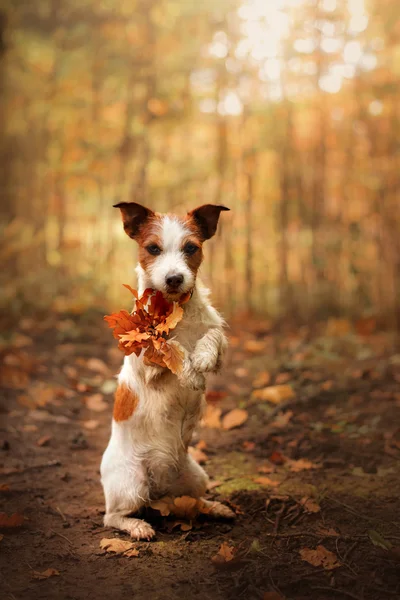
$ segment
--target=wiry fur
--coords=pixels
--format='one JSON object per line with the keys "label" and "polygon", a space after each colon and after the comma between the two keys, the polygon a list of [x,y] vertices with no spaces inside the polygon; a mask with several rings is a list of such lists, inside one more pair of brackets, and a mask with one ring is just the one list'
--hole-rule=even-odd
{"label": "wiry fur", "polygon": [[[196,282],[197,269],[201,261],[201,244],[208,236],[201,237],[192,213],[185,219],[162,215],[148,214],[140,207],[139,217],[144,219],[138,229],[136,220],[133,235],[140,245],[139,256],[144,256],[137,268],[140,294],[149,286],[160,290],[168,296],[165,281],[166,276],[178,272],[185,276],[180,293],[193,290],[192,298],[184,305],[184,315],[172,335],[185,349],[184,369],[178,377],[166,369],[145,365],[142,358],[133,354],[126,357],[118,379],[119,385],[131,391],[135,398],[133,414],[124,420],[113,420],[111,437],[101,463],[101,475],[106,501],[105,525],[126,531],[135,539],[149,539],[154,536],[154,530],[145,521],[128,516],[138,511],[150,501],[166,495],[201,497],[206,491],[208,478],[205,472],[190,456],[187,451],[195,426],[201,417],[204,407],[205,373],[218,370],[226,344],[222,318],[210,304],[208,291]],[[162,247],[162,254],[147,261],[145,251],[148,235],[158,236],[158,242]],[[193,257],[185,257],[182,249],[187,239],[198,242],[200,255],[196,261]],[[212,516],[233,518],[233,512],[220,503],[213,503]]]}

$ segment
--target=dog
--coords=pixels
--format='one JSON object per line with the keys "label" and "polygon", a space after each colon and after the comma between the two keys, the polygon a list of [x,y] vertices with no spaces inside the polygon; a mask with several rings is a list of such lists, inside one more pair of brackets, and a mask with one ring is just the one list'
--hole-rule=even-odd
{"label": "dog", "polygon": [[[202,416],[205,405],[205,374],[219,370],[227,344],[223,319],[210,303],[208,292],[196,278],[203,256],[203,243],[215,234],[221,211],[230,210],[223,206],[206,204],[191,211],[184,217],[157,213],[137,203],[131,202],[114,205],[120,210],[124,229],[128,236],[138,243],[138,291],[140,296],[147,287],[159,291],[170,301],[178,301],[185,295],[191,297],[184,305],[184,315],[173,332],[173,336],[184,348],[185,356],[181,373],[177,376],[164,367],[145,365],[142,355],[138,357],[134,354],[126,356],[118,378],[118,385],[115,395],[111,436],[101,462],[101,479],[105,497],[106,510],[103,524],[129,533],[132,538],[149,540],[156,535],[151,525],[141,519],[132,517],[152,501],[164,496],[201,498],[207,490],[208,476],[187,452],[194,429]],[[209,517],[234,519],[234,513],[222,503],[205,501]]]}

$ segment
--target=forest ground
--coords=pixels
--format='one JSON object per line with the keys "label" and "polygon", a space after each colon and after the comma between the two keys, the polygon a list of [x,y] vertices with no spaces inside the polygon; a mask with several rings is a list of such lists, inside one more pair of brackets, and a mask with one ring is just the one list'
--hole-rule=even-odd
{"label": "forest ground", "polygon": [[[83,315],[49,315],[22,319],[9,330],[9,318],[3,321],[6,331],[1,341],[1,367],[0,498],[3,514],[0,518],[0,597],[14,600],[124,598],[159,600],[179,598],[277,600],[282,599],[337,599],[374,600],[400,597],[400,359],[390,333],[377,331],[373,320],[361,320],[353,326],[346,320],[331,320],[310,330],[305,327],[296,330],[274,329],[267,321],[238,321],[232,324],[230,350],[223,373],[210,379],[207,415],[193,442],[195,456],[204,463],[213,483],[207,497],[228,503],[237,513],[236,522],[210,522],[204,515],[191,522],[171,517],[151,516],[158,535],[153,542],[136,542],[137,556],[108,552],[100,547],[102,538],[130,539],[126,534],[103,528],[103,498],[99,478],[99,463],[109,436],[114,378],[122,358],[99,314],[90,312]],[[276,384],[286,386],[267,392],[253,392]]]}

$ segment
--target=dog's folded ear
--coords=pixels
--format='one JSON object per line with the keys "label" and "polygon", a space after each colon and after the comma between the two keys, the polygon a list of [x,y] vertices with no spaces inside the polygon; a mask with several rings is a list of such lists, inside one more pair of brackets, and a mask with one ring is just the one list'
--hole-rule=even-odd
{"label": "dog's folded ear", "polygon": [[205,204],[189,212],[188,216],[194,220],[201,233],[203,240],[209,239],[215,234],[217,227],[220,214],[223,211],[229,211],[230,209],[221,205]]}
{"label": "dog's folded ear", "polygon": [[153,211],[137,203],[131,202],[123,202],[113,206],[120,209],[123,222],[123,226],[125,231],[130,238],[135,239],[138,235],[143,224],[156,214]]}

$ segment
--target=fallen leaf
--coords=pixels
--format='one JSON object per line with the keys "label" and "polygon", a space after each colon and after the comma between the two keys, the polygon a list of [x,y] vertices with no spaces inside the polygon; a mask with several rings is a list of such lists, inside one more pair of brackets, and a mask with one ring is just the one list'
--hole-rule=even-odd
{"label": "fallen leaf", "polygon": [[175,515],[182,518],[186,518],[190,520],[194,519],[199,512],[198,505],[198,500],[189,496],[183,496],[174,499],[174,506],[173,510]]}
{"label": "fallen leaf", "polygon": [[92,395],[85,398],[85,403],[88,409],[92,410],[96,412],[101,412],[107,409],[108,408],[108,404],[104,401],[104,397],[101,393],[97,393]]}
{"label": "fallen leaf", "polygon": [[93,430],[97,428],[99,426],[100,422],[96,420],[87,420],[82,423],[83,427],[84,427],[89,430]]}
{"label": "fallen leaf", "polygon": [[269,458],[269,461],[276,465],[281,465],[285,463],[288,459],[280,452],[278,451],[274,451]]}
{"label": "fallen leaf", "polygon": [[20,348],[28,346],[33,344],[33,339],[25,335],[17,333],[13,338],[12,341],[12,345],[15,347]]}
{"label": "fallen leaf", "polygon": [[275,467],[272,465],[262,465],[257,469],[259,473],[266,473],[264,474],[272,473],[275,471]]}
{"label": "fallen leaf", "polygon": [[135,547],[133,543],[129,541],[116,538],[103,538],[100,542],[100,547],[107,552],[111,553],[121,554],[127,557],[136,557],[139,555],[139,551]]}
{"label": "fallen leaf", "polygon": [[253,381],[252,384],[253,388],[259,388],[263,387],[268,386],[271,380],[271,376],[269,372],[267,371],[261,371],[256,377]]}
{"label": "fallen leaf", "polygon": [[300,502],[300,503],[306,511],[306,512],[311,513],[315,513],[320,512],[321,508],[320,507],[317,503],[316,501],[309,497],[303,497]]}
{"label": "fallen leaf", "polygon": [[176,521],[172,524],[171,529],[172,530],[178,527],[181,529],[179,530],[186,532],[186,531],[190,531],[192,528],[193,527],[192,524],[187,522],[178,520],[179,521]]}
{"label": "fallen leaf", "polygon": [[169,516],[171,513],[171,507],[173,507],[173,499],[169,497],[164,497],[164,498],[154,501],[149,504],[150,508],[151,508],[160,512],[161,516]]}
{"label": "fallen leaf", "polygon": [[7,516],[7,514],[1,511],[0,516],[0,528],[11,528],[20,527],[24,522],[24,517],[22,514],[16,513],[12,514],[11,516]]}
{"label": "fallen leaf", "polygon": [[225,415],[222,420],[222,425],[223,429],[228,430],[235,428],[240,426],[247,421],[248,417],[248,413],[246,410],[237,408],[232,410]]}
{"label": "fallen leaf", "polygon": [[326,330],[326,335],[329,337],[341,336],[345,335],[350,332],[352,326],[349,320],[344,318],[330,318],[327,323]]}
{"label": "fallen leaf", "polygon": [[223,399],[228,396],[227,392],[226,391],[216,390],[210,390],[206,392],[206,401],[209,402],[214,402],[219,401]]}
{"label": "fallen leaf", "polygon": [[241,378],[247,377],[248,375],[248,369],[247,369],[243,367],[238,367],[235,371],[234,373],[236,377]]}
{"label": "fallen leaf", "polygon": [[325,391],[328,391],[332,389],[334,382],[331,380],[327,380],[321,384],[321,389]]}
{"label": "fallen leaf", "polygon": [[277,375],[275,379],[275,384],[277,385],[286,383],[292,379],[292,375],[290,373],[286,372],[282,372]]}
{"label": "fallen leaf", "polygon": [[305,470],[315,469],[320,468],[320,465],[318,465],[306,459],[302,459],[294,460],[289,459],[288,458],[287,463],[289,466],[290,471],[295,472],[299,472]]}
{"label": "fallen leaf", "polygon": [[109,369],[105,362],[98,358],[94,357],[89,359],[86,363],[86,367],[91,370],[100,373],[104,375],[108,375],[109,373]]}
{"label": "fallen leaf", "polygon": [[208,457],[201,449],[189,446],[188,448],[188,452],[191,457],[199,464],[204,464],[208,459]]}
{"label": "fallen leaf", "polygon": [[341,565],[336,555],[328,550],[322,545],[318,545],[316,549],[304,548],[299,551],[301,558],[305,561],[314,566],[322,566],[325,570],[331,570],[340,567]]}
{"label": "fallen leaf", "polygon": [[1,484],[0,485],[0,493],[8,493],[10,490],[10,488],[8,484],[3,483]]}
{"label": "fallen leaf", "polygon": [[255,483],[257,483],[263,486],[272,487],[278,487],[280,483],[280,482],[275,480],[271,480],[270,478],[263,476],[261,476],[254,479]]}
{"label": "fallen leaf", "polygon": [[254,353],[260,353],[265,351],[266,347],[266,345],[264,341],[256,340],[248,340],[244,342],[244,349],[249,352]]}
{"label": "fallen leaf", "polygon": [[392,543],[388,540],[385,540],[381,534],[374,530],[368,530],[368,535],[373,545],[381,548],[385,550],[389,550],[393,547]]}
{"label": "fallen leaf", "polygon": [[268,401],[274,404],[278,404],[284,401],[291,399],[295,397],[295,393],[290,385],[278,385],[266,387],[258,390],[253,391],[252,396],[253,398],[264,401]]}
{"label": "fallen leaf", "polygon": [[44,435],[37,440],[36,444],[40,447],[47,446],[52,438],[52,436],[50,435]]}
{"label": "fallen leaf", "polygon": [[256,446],[255,442],[249,441],[244,441],[242,445],[244,451],[246,452],[250,452],[254,451]]}
{"label": "fallen leaf", "polygon": [[55,576],[59,576],[60,572],[57,570],[53,568],[49,568],[42,572],[35,571],[31,571],[31,575],[33,579],[42,580],[48,579],[50,577]]}
{"label": "fallen leaf", "polygon": [[221,420],[222,409],[219,408],[210,404],[208,404],[205,411],[202,422],[202,425],[209,428],[215,428],[219,429],[222,427]]}
{"label": "fallen leaf", "polygon": [[271,426],[278,428],[283,428],[287,426],[292,417],[294,413],[290,410],[278,415],[276,419],[271,423]]}
{"label": "fallen leaf", "polygon": [[214,555],[211,559],[214,564],[224,564],[233,560],[234,556],[234,547],[230,546],[227,542],[223,542],[220,547],[216,555]]}

